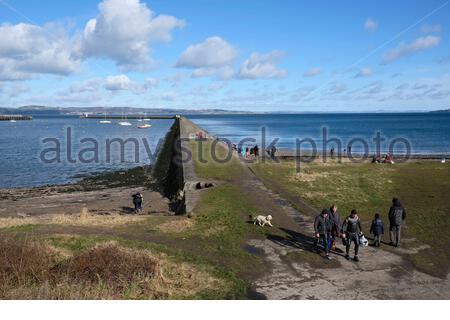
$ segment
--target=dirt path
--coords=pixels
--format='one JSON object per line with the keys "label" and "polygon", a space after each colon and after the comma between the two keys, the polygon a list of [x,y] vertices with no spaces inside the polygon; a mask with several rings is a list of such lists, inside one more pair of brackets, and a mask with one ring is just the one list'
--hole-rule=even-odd
{"label": "dirt path", "polygon": [[139,191],[144,195],[144,212],[152,214],[158,213],[169,214],[169,201],[158,193],[144,188],[121,188],[112,188],[95,191],[80,191],[68,193],[60,193],[56,192],[48,194],[38,194],[31,196],[25,196],[19,199],[12,199],[0,200],[0,217],[19,217],[34,216],[46,214],[79,214],[83,208],[87,208],[91,212],[97,214],[127,214],[133,211],[131,195]]}
{"label": "dirt path", "polygon": [[[254,285],[257,292],[263,294],[269,299],[450,299],[450,279],[435,278],[415,270],[401,255],[409,253],[400,247],[399,255],[386,250],[366,247],[360,249],[360,262],[347,261],[343,256],[344,247],[338,243],[338,252],[333,254],[331,263],[319,255],[311,253],[313,242],[313,223],[312,219],[293,208],[288,202],[267,188],[263,184],[255,175],[251,174],[248,180],[242,182],[241,186],[248,199],[254,199],[261,204],[267,203],[263,206],[274,218],[275,226],[287,234],[286,238],[275,236],[262,240],[251,240],[248,244],[256,248],[255,252],[261,252],[263,257],[271,267],[271,271],[255,281]],[[271,209],[275,203],[277,209]]]}

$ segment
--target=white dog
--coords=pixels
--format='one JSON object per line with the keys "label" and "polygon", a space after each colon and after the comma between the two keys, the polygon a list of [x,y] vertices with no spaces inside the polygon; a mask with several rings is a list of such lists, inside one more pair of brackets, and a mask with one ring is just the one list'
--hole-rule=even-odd
{"label": "white dog", "polygon": [[257,224],[262,227],[264,227],[266,224],[270,226],[271,227],[273,227],[272,223],[271,225],[272,216],[270,215],[265,216],[261,215],[259,215],[253,219],[255,225]]}

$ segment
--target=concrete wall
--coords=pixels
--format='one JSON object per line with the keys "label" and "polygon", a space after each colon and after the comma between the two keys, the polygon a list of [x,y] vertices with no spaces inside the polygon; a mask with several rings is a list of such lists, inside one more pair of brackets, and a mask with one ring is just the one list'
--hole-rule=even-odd
{"label": "concrete wall", "polygon": [[190,150],[190,140],[195,139],[195,134],[199,132],[205,133],[208,140],[212,138],[202,129],[184,117],[176,117],[174,123],[171,127],[166,135],[164,144],[158,154],[157,160],[153,168],[152,174],[159,189],[165,196],[171,199],[173,205],[172,210],[177,214],[191,214],[199,198],[198,185],[202,183],[196,176],[193,160],[188,158],[182,159],[183,154],[181,150]]}

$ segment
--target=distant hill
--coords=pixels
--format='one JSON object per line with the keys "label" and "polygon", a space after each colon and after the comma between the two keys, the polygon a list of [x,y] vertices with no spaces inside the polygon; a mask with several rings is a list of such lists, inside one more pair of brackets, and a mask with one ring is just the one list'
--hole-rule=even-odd
{"label": "distant hill", "polygon": [[0,114],[11,114],[34,115],[82,115],[87,113],[91,115],[111,115],[130,114],[157,115],[190,114],[247,114],[251,112],[231,111],[220,109],[204,109],[198,110],[180,109],[158,108],[146,108],[124,107],[53,107],[34,105],[29,105],[16,108],[4,108],[0,107]]}
{"label": "distant hill", "polygon": [[446,113],[450,112],[450,109],[442,109],[444,110],[439,110],[431,111],[431,113]]}

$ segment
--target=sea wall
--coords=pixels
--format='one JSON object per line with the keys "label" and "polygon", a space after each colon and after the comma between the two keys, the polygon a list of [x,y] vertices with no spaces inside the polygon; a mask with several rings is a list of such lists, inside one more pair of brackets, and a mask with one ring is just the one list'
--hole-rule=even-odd
{"label": "sea wall", "polygon": [[177,214],[193,214],[193,211],[199,199],[199,192],[205,184],[211,185],[209,182],[199,181],[196,175],[192,157],[187,156],[188,152],[183,152],[191,149],[190,141],[195,139],[196,133],[201,132],[205,134],[207,139],[211,138],[204,130],[185,118],[177,116],[173,124],[166,135],[164,143],[158,153],[158,156],[152,171],[152,175],[160,192],[171,200],[172,206],[172,210]]}
{"label": "sea wall", "polygon": [[157,187],[162,194],[172,200],[174,205],[173,210],[176,214],[185,214],[184,203],[183,199],[177,199],[184,187],[183,168],[181,161],[180,118],[176,117],[173,124],[170,128],[165,137],[164,143],[158,153],[157,159],[153,167],[152,175]]}

